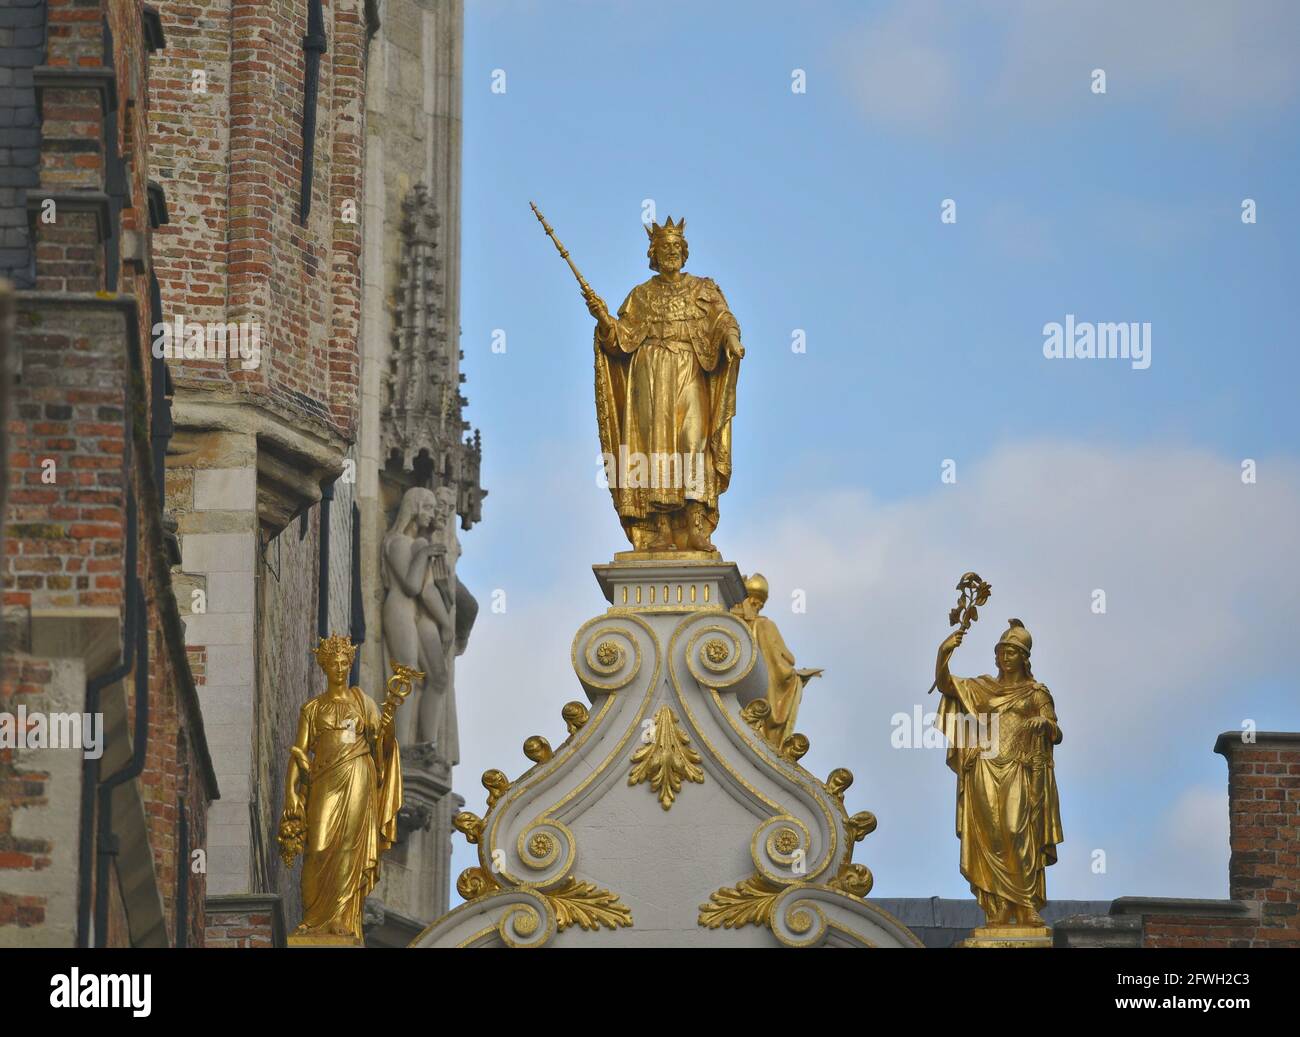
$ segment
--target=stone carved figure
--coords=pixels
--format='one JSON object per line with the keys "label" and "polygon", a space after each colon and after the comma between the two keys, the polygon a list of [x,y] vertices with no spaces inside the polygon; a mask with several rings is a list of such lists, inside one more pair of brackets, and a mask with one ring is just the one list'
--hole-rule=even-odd
{"label": "stone carved figure", "polygon": [[822,669],[796,669],[794,656],[786,645],[776,623],[760,613],[769,596],[769,582],[760,574],[756,573],[744,579],[746,598],[730,610],[748,625],[765,663],[768,677],[767,699],[769,710],[763,721],[762,735],[778,752],[789,737],[795,733],[795,723],[804,687],[811,678],[822,675]]}
{"label": "stone carved figure", "polygon": [[[1030,664],[1032,637],[1019,619],[1012,619],[994,649],[998,675],[962,678],[951,675],[948,661],[966,632],[958,629],[940,644],[936,665],[936,685],[943,695],[937,721],[948,738],[947,762],[957,775],[956,829],[960,842],[961,871],[992,927],[1044,927],[1039,911],[1046,901],[1045,869],[1057,860],[1057,845],[1063,840],[1058,791],[1054,774],[1053,747],[1063,740],[1049,689],[1034,679]],[[993,728],[993,742],[982,744],[971,733],[980,726]]]}
{"label": "stone carved figure", "polygon": [[382,613],[385,651],[389,662],[412,667],[426,674],[412,707],[399,716],[397,735],[400,745],[433,744],[437,755],[449,765],[458,761],[458,746],[452,678],[453,658],[465,650],[478,605],[454,573],[460,546],[451,527],[457,492],[444,486],[436,491],[416,486],[405,492],[396,517],[381,545],[384,600]]}

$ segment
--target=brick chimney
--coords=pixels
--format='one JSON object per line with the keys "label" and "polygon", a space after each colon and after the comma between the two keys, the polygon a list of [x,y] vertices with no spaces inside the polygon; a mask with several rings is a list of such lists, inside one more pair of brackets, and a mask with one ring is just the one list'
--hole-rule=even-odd
{"label": "brick chimney", "polygon": [[1300,935],[1300,732],[1253,732],[1229,731],[1219,735],[1214,750],[1224,756],[1228,764],[1231,861],[1229,873],[1231,899],[1262,902],[1259,939],[1295,941]]}

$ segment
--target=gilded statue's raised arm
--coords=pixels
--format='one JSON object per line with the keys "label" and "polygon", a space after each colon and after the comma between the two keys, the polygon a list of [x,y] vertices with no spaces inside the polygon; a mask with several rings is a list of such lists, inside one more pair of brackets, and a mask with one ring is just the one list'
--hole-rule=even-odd
{"label": "gilded statue's raised arm", "polygon": [[964,630],[957,630],[946,637],[939,647],[936,661],[935,674],[935,685],[942,694],[956,698],[957,692],[949,666],[950,659],[956,648],[961,644],[964,637]]}

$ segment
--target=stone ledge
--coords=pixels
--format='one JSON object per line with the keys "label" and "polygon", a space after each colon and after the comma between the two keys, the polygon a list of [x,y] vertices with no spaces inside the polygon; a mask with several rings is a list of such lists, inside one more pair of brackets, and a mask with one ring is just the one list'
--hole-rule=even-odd
{"label": "stone ledge", "polygon": [[369,947],[406,948],[419,936],[427,924],[386,906],[383,902],[372,896],[366,900],[364,907],[365,918],[364,923],[365,945]]}
{"label": "stone ledge", "polygon": [[33,68],[33,77],[38,111],[43,109],[43,91],[51,89],[82,90],[94,90],[99,93],[102,115],[117,108],[116,74],[113,68],[101,66],[96,67],[54,66],[44,65]]}
{"label": "stone ledge", "polygon": [[206,928],[224,924],[217,920],[220,916],[233,915],[268,914],[271,918],[271,943],[276,948],[288,946],[282,899],[279,894],[263,893],[210,894],[205,900]]}
{"label": "stone ledge", "polygon": [[1253,901],[1218,899],[1143,897],[1119,897],[1111,904],[1111,916],[1184,916],[1253,919],[1258,920],[1261,916],[1261,902]]}
{"label": "stone ledge", "polygon": [[[639,612],[665,612],[684,613],[709,610],[724,610],[744,600],[745,592],[740,572],[735,563],[711,557],[701,552],[664,552],[664,558],[648,558],[643,554],[635,559],[618,557],[633,552],[620,552],[611,563],[592,565],[593,570],[605,599],[616,609],[629,609]],[[661,588],[669,594],[667,600],[657,593]]]}
{"label": "stone ledge", "polygon": [[101,244],[111,238],[111,210],[109,196],[102,191],[94,190],[49,190],[39,187],[27,189],[26,205],[30,238],[35,245],[41,244],[37,230],[44,201],[53,200],[56,206],[56,221],[58,210],[73,213],[89,213],[95,215],[97,224],[97,234]]}
{"label": "stone ledge", "polygon": [[1255,732],[1253,742],[1242,741],[1243,732],[1239,730],[1230,730],[1220,734],[1216,740],[1213,751],[1228,758],[1231,751],[1268,749],[1291,750],[1300,750],[1300,732],[1264,731]]}
{"label": "stone ledge", "polygon": [[1103,915],[1081,914],[1059,919],[1053,927],[1054,946],[1074,948],[1130,947],[1141,947],[1143,937],[1143,923],[1141,915]]}
{"label": "stone ledge", "polygon": [[74,658],[83,660],[88,677],[93,677],[107,670],[118,662],[122,653],[121,633],[122,613],[116,606],[34,607],[29,610],[29,632],[27,641],[31,654],[46,658]]}
{"label": "stone ledge", "polygon": [[304,510],[317,504],[322,497],[321,482],[331,482],[342,473],[348,445],[340,434],[303,415],[285,414],[261,402],[178,386],[173,405],[173,419],[178,439],[192,440],[198,432],[231,432],[256,437],[258,517],[270,536],[276,535]]}

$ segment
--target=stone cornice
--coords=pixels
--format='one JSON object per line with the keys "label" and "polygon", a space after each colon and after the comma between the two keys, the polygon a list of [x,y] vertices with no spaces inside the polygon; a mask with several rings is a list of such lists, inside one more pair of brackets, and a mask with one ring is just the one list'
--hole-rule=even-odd
{"label": "stone cornice", "polygon": [[1251,742],[1243,739],[1244,732],[1240,730],[1229,730],[1220,734],[1216,740],[1213,751],[1228,758],[1232,752],[1246,750],[1271,749],[1294,750],[1300,747],[1300,732],[1254,731]]}
{"label": "stone cornice", "polygon": [[1259,918],[1261,903],[1257,901],[1179,898],[1145,897],[1130,896],[1117,898],[1111,905],[1110,912],[1111,916],[1134,915],[1144,915]]}
{"label": "stone cornice", "polygon": [[348,444],[342,435],[318,422],[305,422],[300,414],[291,420],[272,407],[257,400],[177,386],[172,416],[177,431],[224,431],[255,436],[258,446],[258,520],[277,533],[297,514],[321,500],[321,482],[334,480],[342,473]]}
{"label": "stone cornice", "polygon": [[36,66],[32,71],[38,110],[43,107],[43,91],[48,90],[93,90],[99,93],[102,114],[106,114],[117,107],[116,74],[114,68],[103,66],[84,67],[76,66],[45,66]]}
{"label": "stone cornice", "polygon": [[44,202],[50,200],[55,201],[56,209],[76,213],[91,213],[96,217],[97,235],[101,243],[111,237],[111,220],[110,199],[104,192],[93,190],[52,190],[39,187],[27,189],[26,205],[31,241],[36,239],[36,230]]}
{"label": "stone cornice", "polygon": [[272,943],[274,947],[283,947],[287,945],[283,903],[280,895],[271,893],[237,893],[231,894],[208,895],[205,899],[205,910],[211,923],[211,916],[215,914],[242,914],[265,913],[270,914],[272,922]]}

